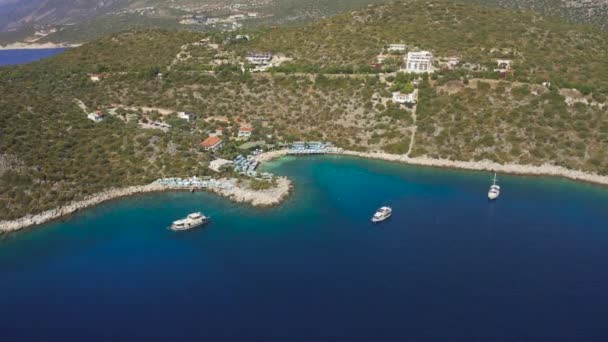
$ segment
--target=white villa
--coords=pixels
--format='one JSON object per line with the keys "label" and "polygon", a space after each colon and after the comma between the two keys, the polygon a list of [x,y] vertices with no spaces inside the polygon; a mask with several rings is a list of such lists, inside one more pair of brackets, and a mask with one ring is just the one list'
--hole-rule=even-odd
{"label": "white villa", "polygon": [[392,95],[392,101],[395,103],[401,104],[412,105],[417,103],[417,99],[418,91],[414,89],[414,92],[407,94],[406,94],[399,92],[393,92]]}
{"label": "white villa", "polygon": [[183,119],[189,122],[193,118],[193,114],[189,112],[178,112],[177,114],[178,118]]}
{"label": "white villa", "polygon": [[407,48],[407,45],[405,44],[389,44],[387,50],[390,52],[405,52]]}
{"label": "white villa", "polygon": [[405,58],[405,71],[411,73],[433,73],[433,54],[428,51],[420,51],[418,52],[409,52]]}
{"label": "white villa", "polygon": [[262,53],[249,53],[247,57],[246,58],[249,63],[253,65],[269,65],[273,57],[272,53],[268,52],[264,52]]}

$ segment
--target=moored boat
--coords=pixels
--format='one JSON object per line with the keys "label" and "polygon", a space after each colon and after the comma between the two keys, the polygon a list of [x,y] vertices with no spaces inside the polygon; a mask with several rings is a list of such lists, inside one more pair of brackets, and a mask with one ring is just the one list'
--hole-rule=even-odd
{"label": "moored boat", "polygon": [[389,218],[392,214],[392,208],[391,208],[387,206],[382,206],[384,207],[379,208],[372,217],[371,222],[376,223],[384,221]]}
{"label": "moored boat", "polygon": [[488,195],[489,200],[494,200],[499,197],[500,193],[500,185],[499,187],[496,183],[497,181],[496,176],[496,172],[493,179],[493,185],[491,185],[489,190]]}
{"label": "moored boat", "polygon": [[201,226],[208,222],[209,218],[200,212],[199,212],[189,214],[186,218],[174,221],[170,227],[171,230],[175,231],[179,231],[188,230],[197,227]]}

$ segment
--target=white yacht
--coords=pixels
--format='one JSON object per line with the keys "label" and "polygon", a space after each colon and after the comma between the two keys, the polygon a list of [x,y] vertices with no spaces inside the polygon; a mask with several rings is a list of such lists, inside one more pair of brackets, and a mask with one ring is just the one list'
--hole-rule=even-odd
{"label": "white yacht", "polygon": [[389,218],[392,214],[392,208],[385,206],[383,206],[376,211],[371,220],[374,224],[375,223],[381,222]]}
{"label": "white yacht", "polygon": [[209,219],[208,217],[199,212],[189,214],[186,218],[175,221],[171,225],[170,229],[174,231],[179,231],[188,230],[202,225],[206,223]]}
{"label": "white yacht", "polygon": [[496,176],[496,172],[493,179],[493,185],[491,185],[489,190],[488,195],[489,200],[493,200],[499,197],[500,193],[500,185],[499,187],[496,183],[497,181]]}

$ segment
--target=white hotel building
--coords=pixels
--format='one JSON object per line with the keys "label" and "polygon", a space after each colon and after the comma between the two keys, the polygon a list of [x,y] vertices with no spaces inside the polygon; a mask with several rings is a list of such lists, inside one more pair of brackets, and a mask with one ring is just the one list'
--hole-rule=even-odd
{"label": "white hotel building", "polygon": [[411,73],[433,73],[433,56],[431,52],[427,51],[420,51],[418,52],[409,52],[405,58],[405,71]]}

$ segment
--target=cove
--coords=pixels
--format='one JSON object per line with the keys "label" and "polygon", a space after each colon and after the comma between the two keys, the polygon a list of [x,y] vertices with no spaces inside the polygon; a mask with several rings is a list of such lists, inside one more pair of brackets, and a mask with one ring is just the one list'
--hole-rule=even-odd
{"label": "cove", "polygon": [[[207,193],[167,193],[143,195],[105,203],[60,221],[0,237],[0,335],[8,341],[41,340],[81,341],[194,339],[216,341],[260,340],[265,341],[368,341],[387,340],[432,341],[602,341],[608,336],[605,318],[608,313],[608,190],[604,187],[553,178],[498,175],[503,191],[499,200],[489,204],[486,195],[491,173],[418,167],[345,157],[282,158],[265,166],[269,171],[292,178],[296,187],[287,202],[277,208],[253,209]],[[165,229],[172,220],[199,209],[212,217],[211,225],[180,235]],[[382,225],[372,225],[368,220],[378,206],[389,204],[395,209],[393,217]]]}

